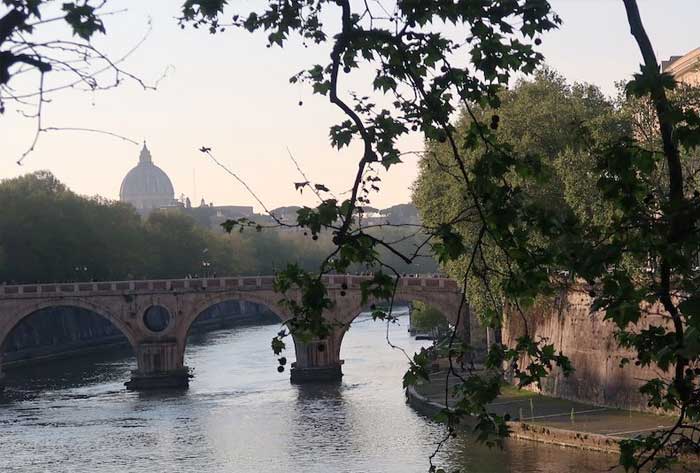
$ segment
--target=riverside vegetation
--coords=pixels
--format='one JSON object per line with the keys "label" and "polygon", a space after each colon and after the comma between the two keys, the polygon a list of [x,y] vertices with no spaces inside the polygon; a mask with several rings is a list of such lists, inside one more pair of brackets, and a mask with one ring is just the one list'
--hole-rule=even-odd
{"label": "riverside vegetation", "polygon": [[[48,172],[42,171],[0,182],[0,201],[8,203],[0,216],[0,281],[7,283],[22,283],[87,280],[110,280],[194,277],[198,276],[269,275],[291,263],[310,270],[318,266],[332,246],[329,236],[322,234],[317,241],[297,231],[234,232],[230,235],[197,225],[194,220],[175,209],[155,212],[143,220],[131,205],[96,197],[90,198],[75,194]],[[374,232],[396,239],[404,239],[403,245],[411,245],[414,237],[405,230],[393,228],[378,229]],[[428,258],[423,265],[426,272],[435,271],[435,262]],[[204,261],[208,263],[205,272]]]}
{"label": "riverside vegetation", "polygon": [[[275,286],[282,295],[299,288],[302,298],[285,300],[292,317],[271,344],[279,355],[291,333],[305,337],[325,337],[330,330],[322,315],[331,303],[320,276],[331,271],[344,272],[357,265],[370,269],[374,277],[363,285],[364,296],[391,301],[401,271],[383,258],[389,253],[408,266],[418,255],[362,228],[359,216],[381,186],[378,168],[390,170],[402,160],[397,140],[412,131],[421,132],[429,143],[444,143],[449,164],[440,178],[454,181],[459,205],[422,227],[426,238],[417,247],[431,246],[441,263],[452,267],[466,291],[480,284],[484,323],[497,327],[504,314],[500,307],[505,300],[516,316],[542,298],[580,282],[586,285],[594,306],[618,326],[620,344],[636,353],[630,362],[653,366],[668,374],[648,381],[642,389],[651,406],[674,413],[678,421],[670,428],[621,442],[620,463],[628,470],[668,467],[680,452],[700,452],[696,425],[700,418],[700,280],[697,261],[700,250],[700,193],[692,158],[700,142],[700,118],[693,104],[673,102],[671,95],[678,87],[672,76],[662,73],[636,0],[621,0],[627,19],[619,24],[620,35],[635,40],[642,58],[641,68],[625,86],[625,96],[647,108],[651,135],[643,136],[622,126],[606,137],[595,133],[597,112],[583,117],[572,130],[582,135],[568,158],[539,147],[538,139],[523,149],[509,132],[505,117],[500,115],[503,94],[519,74],[532,75],[545,61],[538,48],[546,34],[563,23],[547,0],[401,0],[390,3],[316,0],[268,1],[254,6],[225,0],[184,0],[180,26],[202,27],[217,35],[232,27],[263,34],[268,47],[293,47],[290,38],[330,56],[324,64],[311,64],[289,81],[308,85],[344,115],[330,130],[330,143],[338,149],[357,144],[357,167],[348,197],[340,201],[321,183],[296,183],[316,190],[322,198],[318,207],[301,209],[296,224],[318,239],[325,233],[333,244],[315,271],[294,262],[278,273]],[[0,88],[11,81],[13,73],[33,68],[40,72],[39,90],[53,65],[50,54],[27,47],[26,38],[46,1],[5,1],[15,13],[0,19]],[[509,434],[505,419],[486,408],[499,394],[501,379],[451,371],[463,396],[453,411],[444,412],[450,436],[462,416],[477,416],[479,439],[493,446]],[[494,342],[486,362],[491,367],[511,366],[521,386],[536,384],[555,367],[569,373],[574,368],[552,343],[524,334],[513,347]],[[105,2],[64,3],[68,27],[84,40],[106,29],[97,11]],[[425,357],[416,354],[404,379],[408,385],[428,376]],[[583,165],[575,182],[563,183],[555,165],[568,159]],[[566,185],[591,197],[574,203],[559,191],[550,197],[565,207],[554,206],[545,192]],[[644,308],[660,306],[668,318],[668,324],[644,325]],[[369,78],[361,94],[346,90],[344,79],[357,71],[356,77]],[[548,117],[539,116],[542,135],[556,134]],[[469,348],[450,343],[451,356],[469,356]],[[373,317],[391,321],[391,313],[376,311]],[[227,228],[248,227],[247,222],[228,222]],[[202,144],[201,151],[213,158],[211,144]],[[40,116],[43,95],[37,91]]]}

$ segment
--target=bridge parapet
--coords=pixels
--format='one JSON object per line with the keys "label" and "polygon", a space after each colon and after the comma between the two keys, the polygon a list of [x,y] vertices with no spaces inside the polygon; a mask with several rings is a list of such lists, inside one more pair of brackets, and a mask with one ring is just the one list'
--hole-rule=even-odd
{"label": "bridge parapet", "polygon": [[[456,282],[448,278],[438,277],[402,277],[399,283],[398,289],[407,288],[430,288],[431,291],[441,291],[456,292],[459,288]],[[329,288],[341,288],[343,284],[350,289],[359,289],[363,281],[371,280],[371,276],[348,275],[329,275],[324,277],[324,281]]]}
{"label": "bridge parapet", "polygon": [[[83,297],[94,295],[115,295],[132,294],[198,292],[219,292],[229,290],[245,291],[250,290],[273,289],[274,276],[253,276],[251,277],[232,277],[185,279],[143,280],[91,282],[48,283],[17,285],[0,285],[0,299],[23,298]],[[455,292],[459,290],[457,283],[447,278],[423,277],[403,277],[399,284],[399,289],[426,289],[439,292]],[[327,275],[322,279],[329,289],[360,289],[362,281],[370,280],[371,276],[344,275]]]}

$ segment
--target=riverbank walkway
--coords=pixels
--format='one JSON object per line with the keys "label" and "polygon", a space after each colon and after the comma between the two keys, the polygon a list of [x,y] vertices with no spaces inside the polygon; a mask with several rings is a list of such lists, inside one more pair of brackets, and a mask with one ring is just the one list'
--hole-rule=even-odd
{"label": "riverbank walkway", "polygon": [[[620,409],[604,407],[545,396],[510,386],[504,386],[502,395],[489,406],[489,411],[501,415],[509,414],[511,418],[509,425],[512,437],[560,445],[615,453],[619,452],[618,442],[623,439],[663,429],[672,425],[675,419],[673,417]],[[409,391],[409,402],[418,410],[429,415],[439,412],[445,406],[445,371],[431,373],[430,382],[419,385]],[[450,376],[450,385],[456,384],[457,378]],[[447,403],[452,406],[456,399],[450,396]]]}

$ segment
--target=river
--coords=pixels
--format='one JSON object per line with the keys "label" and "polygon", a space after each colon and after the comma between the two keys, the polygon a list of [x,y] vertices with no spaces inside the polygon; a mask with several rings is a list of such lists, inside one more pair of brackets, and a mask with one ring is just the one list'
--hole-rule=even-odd
{"label": "river", "polygon": [[[135,363],[133,354],[122,349],[8,372],[6,393],[0,397],[0,472],[88,472],[123,473],[228,472],[357,473],[361,472],[422,473],[428,470],[428,458],[444,428],[407,406],[400,381],[407,364],[404,355],[386,345],[386,326],[360,315],[343,341],[344,379],[337,385],[291,385],[288,372],[279,373],[268,343],[279,327],[275,325],[238,327],[190,337],[185,363],[195,370],[189,391],[178,393],[129,393],[122,387]],[[466,433],[450,441],[437,459],[438,464],[463,473],[564,473],[606,471],[617,459],[613,456],[518,441],[508,441],[503,451],[479,445]],[[407,317],[403,316],[388,330],[391,341],[412,353],[424,344],[409,337],[406,330]]]}

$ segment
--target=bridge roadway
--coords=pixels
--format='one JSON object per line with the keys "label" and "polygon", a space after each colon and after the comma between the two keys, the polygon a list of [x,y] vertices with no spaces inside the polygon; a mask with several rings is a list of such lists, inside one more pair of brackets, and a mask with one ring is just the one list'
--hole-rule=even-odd
{"label": "bridge roadway", "polygon": [[[273,290],[273,276],[256,277],[226,277],[218,278],[59,283],[53,284],[0,285],[0,348],[13,329],[21,320],[39,310],[51,307],[80,307],[91,311],[110,321],[126,336],[136,355],[137,366],[126,385],[128,389],[187,387],[191,375],[184,362],[187,335],[194,320],[207,308],[225,301],[238,300],[262,304],[279,316],[283,323],[291,316],[279,303],[281,295]],[[342,375],[340,353],[342,340],[353,319],[373,302],[362,303],[360,285],[369,276],[329,275],[324,277],[333,307],[323,315],[336,326],[330,336],[306,342],[294,337],[296,360],[290,370],[292,382],[340,379]],[[467,303],[463,305],[460,288],[453,280],[437,277],[405,277],[399,281],[395,301],[421,301],[440,309],[453,325],[457,324],[460,307],[458,331],[475,347],[485,344],[484,331],[470,315]],[[0,353],[0,387],[2,376],[2,361]],[[290,297],[298,297],[299,293],[291,293]]]}

